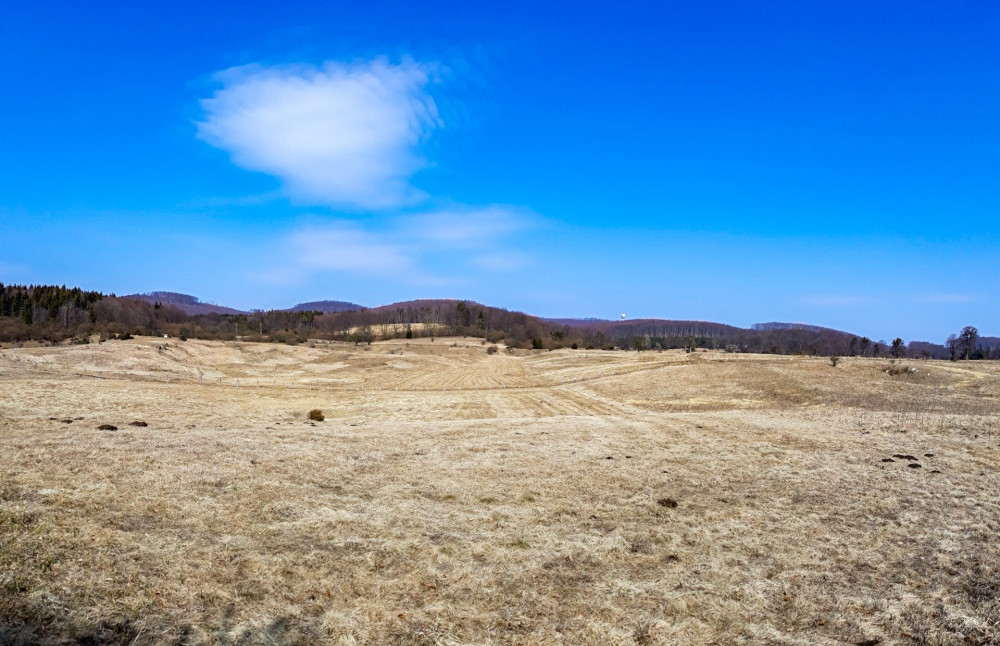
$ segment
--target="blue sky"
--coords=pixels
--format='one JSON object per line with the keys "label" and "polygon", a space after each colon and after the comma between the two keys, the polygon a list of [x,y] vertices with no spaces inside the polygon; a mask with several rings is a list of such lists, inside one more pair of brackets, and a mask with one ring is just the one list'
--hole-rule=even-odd
{"label": "blue sky", "polygon": [[712,320],[744,326],[763,321],[802,321],[887,339],[940,341],[969,323],[985,334],[1000,334],[1000,39],[1000,6],[994,3],[678,2],[644,3],[262,3],[106,3],[99,9],[79,3],[6,3],[0,14],[0,282],[69,284],[118,293],[166,289],[241,308],[268,308],[327,298],[373,305],[426,296],[465,298],[546,316],[651,317]]}

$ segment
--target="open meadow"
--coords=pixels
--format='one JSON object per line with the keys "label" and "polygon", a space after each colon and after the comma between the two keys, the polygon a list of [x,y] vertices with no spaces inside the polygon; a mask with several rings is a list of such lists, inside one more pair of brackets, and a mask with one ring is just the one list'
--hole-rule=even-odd
{"label": "open meadow", "polygon": [[[147,338],[84,345],[0,350],[0,644],[858,644],[1000,644],[1000,365],[989,363],[845,358],[835,367],[828,358],[738,354],[575,350],[488,352],[479,339],[443,338],[356,345],[320,342],[298,346]],[[311,409],[322,409],[325,421],[309,420]]]}

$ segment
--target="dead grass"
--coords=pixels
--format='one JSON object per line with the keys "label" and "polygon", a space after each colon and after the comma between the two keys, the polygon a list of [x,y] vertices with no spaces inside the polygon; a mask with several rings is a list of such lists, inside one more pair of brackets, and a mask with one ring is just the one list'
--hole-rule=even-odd
{"label": "dead grass", "polygon": [[[108,352],[108,345],[7,350],[0,380],[0,643],[249,644],[650,644],[709,643],[838,644],[985,644],[1000,641],[1000,491],[997,429],[1000,369],[991,363],[905,362],[916,371],[887,375],[888,361],[843,358],[835,370],[823,359],[704,354],[575,351],[487,353],[446,339],[416,344],[256,346],[191,341],[158,353],[155,340],[137,339]],[[327,422],[312,426],[301,411],[322,409]]]}

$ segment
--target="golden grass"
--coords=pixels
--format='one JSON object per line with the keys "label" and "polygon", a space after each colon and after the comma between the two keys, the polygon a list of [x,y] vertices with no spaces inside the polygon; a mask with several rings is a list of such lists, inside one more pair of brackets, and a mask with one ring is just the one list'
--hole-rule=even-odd
{"label": "golden grass", "polygon": [[[577,351],[488,353],[478,341],[437,338],[433,343],[318,344],[314,347],[144,339],[87,346],[3,350],[0,371],[0,643],[251,644],[750,644],[985,644],[1000,641],[1000,436],[1000,366],[985,362],[905,362],[918,371],[891,375],[888,360],[846,358],[835,368],[825,359],[740,355]],[[323,423],[308,420],[310,409],[323,410]]]}

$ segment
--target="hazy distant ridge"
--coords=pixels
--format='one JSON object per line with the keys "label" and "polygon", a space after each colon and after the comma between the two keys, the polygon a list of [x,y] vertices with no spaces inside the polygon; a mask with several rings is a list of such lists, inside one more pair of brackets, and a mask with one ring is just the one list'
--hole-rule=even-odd
{"label": "hazy distant ridge", "polygon": [[348,311],[355,311],[364,309],[364,306],[349,302],[330,300],[323,300],[310,302],[300,303],[288,309],[288,311],[298,312],[307,311],[319,311],[325,313],[332,313]]}
{"label": "hazy distant ridge", "polygon": [[[327,300],[304,302],[286,309],[272,311],[290,313],[321,312],[331,317],[352,317],[341,321],[347,326],[399,324],[418,322],[451,327],[457,331],[460,326],[458,316],[472,317],[464,324],[487,330],[494,329],[501,319],[509,340],[523,337],[540,339],[541,345],[562,344],[564,339],[578,338],[581,343],[603,347],[611,345],[678,347],[678,339],[701,346],[735,347],[747,350],[815,354],[855,353],[865,344],[888,355],[890,343],[885,341],[864,340],[848,332],[805,323],[773,322],[757,323],[745,328],[709,321],[654,319],[544,318],[488,306],[473,301],[453,299],[419,299],[371,307],[345,301]],[[200,301],[196,296],[168,291],[152,291],[122,297],[175,308],[190,316],[207,314],[248,315],[263,314],[258,310],[248,312]],[[909,344],[909,357],[949,358],[950,353],[944,344],[913,340]],[[976,346],[988,353],[996,353],[1000,348],[1000,337],[980,336]],[[483,312],[489,313],[483,321],[476,319]]]}
{"label": "hazy distant ridge", "polygon": [[125,295],[120,298],[139,300],[174,307],[188,315],[209,314],[240,314],[245,312],[232,308],[209,303],[204,303],[194,296],[181,293],[165,291],[153,291],[149,293]]}

